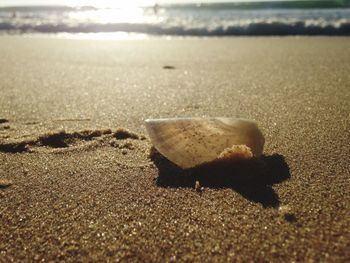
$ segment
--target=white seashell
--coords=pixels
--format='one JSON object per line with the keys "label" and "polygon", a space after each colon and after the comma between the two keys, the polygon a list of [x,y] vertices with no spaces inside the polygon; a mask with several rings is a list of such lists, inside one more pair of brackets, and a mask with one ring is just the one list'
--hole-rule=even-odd
{"label": "white seashell", "polygon": [[258,128],[255,122],[249,120],[232,118],[175,118],[171,119],[150,119],[146,120],[146,128],[154,147],[165,157],[183,169],[190,168],[217,160],[226,160],[245,159],[255,157],[259,157],[262,153],[265,140],[261,132]]}

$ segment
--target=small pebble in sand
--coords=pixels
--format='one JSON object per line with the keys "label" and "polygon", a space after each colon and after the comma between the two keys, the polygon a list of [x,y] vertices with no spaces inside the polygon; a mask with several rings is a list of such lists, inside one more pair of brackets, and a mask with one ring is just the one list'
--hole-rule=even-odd
{"label": "small pebble in sand", "polygon": [[295,215],[291,213],[288,213],[284,214],[284,219],[289,222],[292,223],[298,222],[297,221],[297,219]]}
{"label": "small pebble in sand", "polygon": [[6,120],[8,119],[0,118],[0,125],[2,123],[6,123],[10,121]]}
{"label": "small pebble in sand", "polygon": [[167,65],[163,66],[163,69],[175,69],[175,67],[170,65]]}
{"label": "small pebble in sand", "polygon": [[291,207],[288,205],[284,205],[279,207],[279,211],[281,215],[285,220],[291,223],[293,223],[297,222],[297,221],[296,217],[292,211]]}
{"label": "small pebble in sand", "polygon": [[205,189],[204,188],[203,186],[202,188],[198,180],[195,182],[195,189],[197,192],[201,192]]}
{"label": "small pebble in sand", "polygon": [[125,149],[124,149],[121,151],[123,155],[126,155],[127,154],[127,150]]}
{"label": "small pebble in sand", "polygon": [[13,183],[11,180],[5,179],[0,179],[0,188],[5,188],[11,186]]}
{"label": "small pebble in sand", "polygon": [[291,211],[291,207],[288,205],[283,205],[278,208],[278,209],[281,214],[290,213]]}

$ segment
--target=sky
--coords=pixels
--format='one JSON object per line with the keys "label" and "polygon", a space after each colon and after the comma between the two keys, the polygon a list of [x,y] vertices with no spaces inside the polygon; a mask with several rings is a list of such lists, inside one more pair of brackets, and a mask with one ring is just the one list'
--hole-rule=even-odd
{"label": "sky", "polygon": [[[181,0],[123,0],[0,0],[0,6],[8,6],[27,5],[25,6],[32,5],[57,5],[80,6],[123,6],[132,4],[139,5],[147,5],[156,2],[160,4],[173,3],[181,3],[200,2],[204,3],[205,2],[234,2],[239,0]],[[240,0],[241,1],[254,1],[252,0]],[[265,1],[263,0],[253,0],[256,1]],[[275,1],[271,0],[269,1]]]}

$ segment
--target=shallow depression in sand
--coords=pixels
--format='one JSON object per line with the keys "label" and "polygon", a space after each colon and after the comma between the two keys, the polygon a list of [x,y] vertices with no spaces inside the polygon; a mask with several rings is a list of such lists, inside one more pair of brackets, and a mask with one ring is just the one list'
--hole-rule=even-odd
{"label": "shallow depression in sand", "polygon": [[91,130],[75,131],[71,132],[65,131],[52,132],[31,137],[20,140],[11,140],[11,138],[5,142],[0,143],[0,152],[5,153],[35,153],[58,154],[62,154],[74,151],[83,152],[105,147],[111,147],[115,149],[114,154],[116,155],[115,162],[119,163],[121,166],[130,167],[137,167],[149,165],[148,155],[150,144],[143,135],[139,135],[123,128],[118,128],[113,130],[109,129]]}

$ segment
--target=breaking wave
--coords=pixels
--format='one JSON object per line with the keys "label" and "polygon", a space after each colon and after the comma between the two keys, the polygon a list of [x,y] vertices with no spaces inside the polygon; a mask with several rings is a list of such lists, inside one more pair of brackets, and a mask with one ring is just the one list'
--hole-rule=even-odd
{"label": "breaking wave", "polygon": [[279,22],[252,22],[248,24],[240,25],[241,24],[226,25],[187,27],[179,25],[179,26],[174,25],[170,26],[165,25],[143,24],[120,23],[102,24],[93,23],[77,25],[61,24],[57,23],[53,24],[44,23],[35,25],[31,24],[13,24],[4,22],[0,24],[0,31],[18,32],[21,33],[29,32],[52,33],[61,33],[61,32],[76,33],[118,32],[141,33],[160,35],[198,36],[223,36],[246,35],[260,35],[264,36],[275,35],[350,35],[350,22],[346,21],[329,24],[322,22],[297,22],[293,23]]}
{"label": "breaking wave", "polygon": [[139,33],[157,35],[202,36],[220,36],[253,35],[269,36],[274,35],[350,35],[350,8],[320,9],[265,9],[241,10],[233,9],[200,7],[196,8],[181,7],[172,7],[162,8],[155,14],[151,8],[140,8],[133,10],[109,9],[101,9],[90,7],[73,8],[69,7],[36,7],[6,8],[0,9],[0,33],[29,33],[33,32],[48,33],[85,33],[116,32]]}

